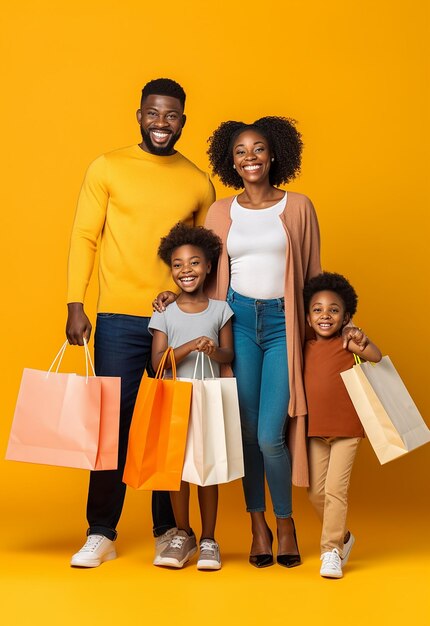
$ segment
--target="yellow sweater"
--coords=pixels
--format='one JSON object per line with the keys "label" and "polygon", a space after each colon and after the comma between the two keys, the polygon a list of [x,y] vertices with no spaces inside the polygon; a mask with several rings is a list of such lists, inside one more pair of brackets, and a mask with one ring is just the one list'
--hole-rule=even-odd
{"label": "yellow sweater", "polygon": [[209,177],[181,154],[177,153],[171,156],[157,156],[143,151],[137,144],[102,155],[89,166],[80,194],[72,232],[68,268],[68,287],[67,302],[84,302],[86,290],[93,270],[98,241],[100,234],[99,287],[98,311],[144,316],[152,315],[151,301],[159,291],[174,288],[169,269],[156,255],[161,237],[165,236],[174,224],[181,221],[196,225],[203,224],[207,210],[214,200],[214,189]]}

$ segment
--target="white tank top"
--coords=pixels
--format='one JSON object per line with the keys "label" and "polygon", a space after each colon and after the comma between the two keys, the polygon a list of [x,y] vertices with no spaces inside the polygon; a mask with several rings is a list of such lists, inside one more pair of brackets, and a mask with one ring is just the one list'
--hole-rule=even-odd
{"label": "white tank top", "polygon": [[273,206],[265,209],[248,209],[241,206],[235,197],[231,206],[231,214],[232,223],[227,240],[227,251],[230,258],[231,286],[233,290],[244,296],[256,299],[270,299],[283,297],[285,288],[285,273],[287,240],[285,230],[279,216],[285,209],[287,198],[287,192],[284,197]]}

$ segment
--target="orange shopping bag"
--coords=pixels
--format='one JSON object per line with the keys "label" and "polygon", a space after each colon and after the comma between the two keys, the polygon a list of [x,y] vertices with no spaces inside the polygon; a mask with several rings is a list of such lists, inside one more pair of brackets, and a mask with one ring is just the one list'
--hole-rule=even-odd
{"label": "orange shopping bag", "polygon": [[[20,461],[95,470],[117,469],[118,456],[119,415],[120,401],[120,377],[98,377],[88,375],[88,363],[94,370],[86,341],[85,344],[86,376],[79,376],[73,373],[62,373],[58,372],[68,342],[66,341],[55,358],[48,372],[26,368],[23,373],[6,455],[6,459]],[[57,361],[56,371],[52,370]]]}
{"label": "orange shopping bag", "polygon": [[[192,383],[176,380],[176,368],[173,349],[169,347],[164,354],[157,371],[155,378],[142,377],[135,405],[130,429],[127,456],[123,478],[124,483],[137,489],[154,490],[179,490],[182,473],[191,401]],[[172,379],[162,379],[166,361],[169,355],[172,365]]]}

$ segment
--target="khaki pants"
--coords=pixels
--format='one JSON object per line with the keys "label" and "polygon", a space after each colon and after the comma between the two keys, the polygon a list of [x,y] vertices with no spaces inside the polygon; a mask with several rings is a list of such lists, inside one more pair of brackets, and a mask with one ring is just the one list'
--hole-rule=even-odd
{"label": "khaki pants", "polygon": [[353,463],[361,438],[321,437],[309,437],[309,452],[310,486],[308,490],[309,497],[322,522],[321,547],[321,554],[337,548],[342,557],[344,542],[344,536],[347,530],[346,522],[348,503],[348,491]]}

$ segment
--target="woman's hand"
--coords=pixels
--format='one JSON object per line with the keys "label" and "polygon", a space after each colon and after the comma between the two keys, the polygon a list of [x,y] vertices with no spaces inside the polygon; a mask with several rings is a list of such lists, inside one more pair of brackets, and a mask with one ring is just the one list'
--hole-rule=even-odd
{"label": "woman's hand", "polygon": [[343,344],[343,348],[346,349],[348,345],[349,341],[353,341],[359,347],[361,351],[365,350],[369,343],[369,339],[365,333],[359,328],[352,325],[347,325],[342,329]]}
{"label": "woman's hand", "polygon": [[153,310],[161,313],[165,311],[167,306],[172,303],[176,300],[178,296],[174,293],[170,291],[164,291],[159,293],[156,298],[152,301]]}

